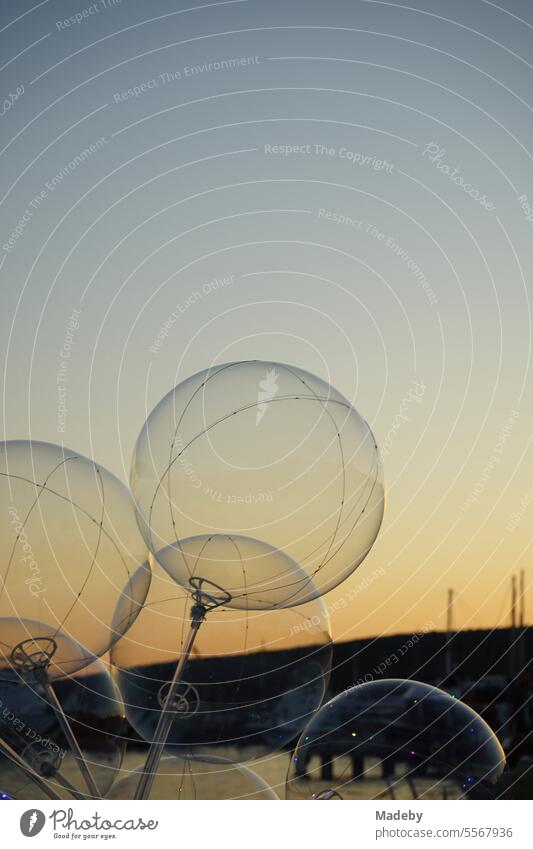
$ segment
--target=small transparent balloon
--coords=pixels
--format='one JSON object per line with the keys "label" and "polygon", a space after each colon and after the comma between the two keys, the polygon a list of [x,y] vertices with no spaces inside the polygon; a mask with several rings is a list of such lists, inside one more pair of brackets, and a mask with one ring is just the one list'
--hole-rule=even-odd
{"label": "small transparent balloon", "polygon": [[331,800],[348,799],[444,799],[490,797],[490,789],[502,775],[505,765],[505,756],[497,737],[484,720],[468,706],[439,689],[419,682],[391,679],[354,686],[324,705],[311,720],[303,731],[291,761],[286,784],[286,798]]}
{"label": "small transparent balloon", "polygon": [[87,648],[91,655],[103,655],[123,632],[115,628],[113,617],[117,609],[122,611],[121,620],[126,628],[133,621],[143,602],[149,587],[150,574],[146,567],[140,572],[147,550],[137,527],[133,502],[127,488],[108,471],[91,460],[60,446],[34,441],[0,442],[0,617],[41,621],[49,624],[51,637],[61,633]]}
{"label": "small transparent balloon", "polygon": [[[166,747],[167,752],[179,755],[221,755],[234,762],[248,760],[282,748],[294,739],[323,701],[329,678],[332,648],[327,611],[321,598],[302,606],[274,611],[218,608],[209,612],[198,632],[191,656],[185,667],[174,706],[174,719]],[[145,606],[131,629],[113,648],[111,659],[130,723],[144,740],[152,741],[163,704],[190,628],[191,598],[155,563],[152,582]]]}
{"label": "small transparent balloon", "polygon": [[[166,757],[161,760],[148,799],[175,800],[274,800],[278,797],[262,778],[245,766],[229,763],[223,759],[212,760]],[[112,799],[133,799],[143,767],[139,767],[113,787],[106,798]]]}
{"label": "small transparent balloon", "polygon": [[[271,362],[249,361],[214,366],[189,378],[166,395],[149,416],[136,442],[130,484],[136,501],[139,524],[149,548],[155,554],[182,540],[226,533],[265,541],[299,563],[309,579],[308,591],[295,593],[292,584],[286,586],[287,603],[295,605],[327,592],[347,578],[366,557],[378,533],[384,511],[384,487],[378,450],[370,427],[343,396],[318,377],[293,366]],[[246,586],[236,565],[236,573],[228,579],[234,588],[246,594]]]}
{"label": "small transparent balloon", "polygon": [[[68,785],[85,795],[87,790],[74,757],[63,734],[55,712],[38,677],[27,668],[9,665],[4,652],[0,657],[0,699],[3,707],[0,716],[0,736],[41,777],[46,780],[53,792],[63,798],[69,798]],[[127,723],[120,694],[103,662],[88,653],[83,647],[72,645],[72,641],[63,636],[59,644],[71,643],[67,650],[69,661],[77,654],[83,654],[86,663],[72,675],[65,675],[64,668],[52,681],[52,687],[61,705],[101,793],[105,794],[113,782],[122,763],[126,744]],[[9,787],[16,798],[47,798],[43,792],[3,755],[0,762],[0,782]],[[1,644],[5,653],[5,620],[0,620]]]}

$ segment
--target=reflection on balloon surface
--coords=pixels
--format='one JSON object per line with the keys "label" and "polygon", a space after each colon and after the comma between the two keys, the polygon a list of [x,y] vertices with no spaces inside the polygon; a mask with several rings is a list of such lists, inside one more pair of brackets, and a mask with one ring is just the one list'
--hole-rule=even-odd
{"label": "reflection on balloon surface", "polygon": [[[326,382],[298,368],[273,362],[248,361],[215,366],[184,381],[164,397],[149,416],[136,443],[130,482],[137,506],[139,526],[152,553],[163,551],[180,541],[226,534],[264,540],[297,562],[309,580],[306,592],[302,583],[296,590],[288,580],[283,599],[283,581],[278,582],[276,604],[301,604],[332,589],[351,574],[367,555],[378,533],[384,510],[384,489],[377,447],[371,430],[349,402]],[[246,595],[245,575],[235,563],[235,573],[228,576],[236,596]]]}
{"label": "reflection on balloon surface", "polygon": [[311,720],[302,733],[292,759],[286,781],[286,798],[291,799],[380,799],[483,798],[502,774],[505,764],[505,756],[496,735],[478,714],[462,702],[435,687],[415,681],[391,679],[354,686],[323,706]]}
{"label": "reflection on balloon surface", "polygon": [[61,633],[87,648],[90,654],[101,656],[124,631],[113,629],[113,614],[119,607],[124,628],[131,624],[142,605],[149,587],[150,575],[147,566],[139,573],[146,549],[137,527],[132,499],[126,487],[108,471],[91,460],[63,447],[41,442],[13,441],[0,443],[0,618],[20,618],[49,623],[51,639]]}
{"label": "reflection on balloon surface", "polygon": [[[247,760],[281,748],[293,740],[322,702],[329,679],[331,652],[328,615],[321,598],[293,609],[251,611],[221,608],[209,612],[198,633],[192,654],[185,668],[174,707],[175,715],[166,750],[174,754],[222,755],[232,761]],[[131,629],[113,648],[112,659],[128,718],[135,730],[146,740],[152,741],[163,702],[189,630],[191,598],[154,562],[152,583],[145,606]]]}
{"label": "reflection on balloon surface", "polygon": [[[151,799],[182,800],[276,800],[276,795],[260,777],[247,767],[230,763],[221,758],[210,760],[170,757],[161,760],[149,797]],[[142,766],[118,782],[111,790],[107,798],[112,799],[132,799],[140,776]]]}

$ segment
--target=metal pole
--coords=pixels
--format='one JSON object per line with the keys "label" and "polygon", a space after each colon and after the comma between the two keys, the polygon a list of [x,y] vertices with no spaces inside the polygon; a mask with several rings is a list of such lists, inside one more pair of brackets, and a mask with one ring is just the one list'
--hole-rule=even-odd
{"label": "metal pole", "polygon": [[518,617],[519,629],[518,654],[518,666],[519,674],[523,673],[526,662],[526,650],[525,642],[526,638],[525,627],[525,571],[522,567],[519,574],[519,613]]}
{"label": "metal pole", "polygon": [[452,659],[451,642],[453,626],[453,611],[454,591],[451,587],[448,591],[447,618],[447,626],[445,661],[446,679],[451,675],[452,669]]}
{"label": "metal pole", "polygon": [[83,801],[87,799],[87,797],[79,791],[63,776],[59,772],[49,779],[52,782],[56,782],[74,798],[74,799]]}
{"label": "metal pole", "polygon": [[511,578],[511,655],[510,659],[511,677],[514,681],[515,676],[516,676],[518,664],[516,639],[517,635],[516,631],[517,623],[517,582],[516,575],[513,574]]}
{"label": "metal pole", "polygon": [[514,630],[516,627],[516,619],[517,591],[517,586],[516,575],[512,575],[511,580],[511,628]]}
{"label": "metal pole", "polygon": [[51,685],[46,670],[44,670],[44,675],[39,676],[39,682],[42,686],[44,690],[49,703],[52,708],[78,767],[90,793],[95,798],[101,798],[101,794],[97,786],[84,756],[56,694]]}
{"label": "metal pole", "polygon": [[205,618],[206,608],[200,604],[195,604],[191,611],[191,623],[186,642],[169,688],[148,753],[134,797],[136,801],[148,799],[164,748],[166,744],[174,718],[174,703],[178,687],[181,681],[184,668],[190,656],[199,628]]}
{"label": "metal pole", "polygon": [[519,622],[520,628],[524,629],[525,623],[525,570],[522,568],[520,571],[520,580],[519,597],[520,603]]}

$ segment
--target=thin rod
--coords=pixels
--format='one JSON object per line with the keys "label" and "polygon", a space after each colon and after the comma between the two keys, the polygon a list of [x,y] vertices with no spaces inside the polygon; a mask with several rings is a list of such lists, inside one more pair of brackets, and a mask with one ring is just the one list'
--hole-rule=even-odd
{"label": "thin rod", "polygon": [[50,782],[56,782],[64,788],[71,796],[77,800],[86,800],[87,797],[78,790],[63,776],[59,773],[50,778]]}
{"label": "thin rod", "polygon": [[445,662],[445,673],[447,678],[451,675],[453,666],[452,661],[452,644],[453,614],[454,592],[453,587],[448,590],[447,616],[446,625],[447,632],[446,637]]}
{"label": "thin rod", "polygon": [[413,799],[418,800],[419,798],[414,780],[412,776],[408,776],[407,780]]}
{"label": "thin rod", "polygon": [[521,568],[520,573],[520,582],[519,595],[520,603],[519,622],[519,626],[524,629],[525,623],[525,570]]}
{"label": "thin rod", "polygon": [[54,800],[58,800],[61,798],[55,794],[37,772],[16,753],[7,742],[0,738],[0,751],[25,774],[25,776],[36,784],[49,799]]}
{"label": "thin rod", "polygon": [[519,614],[519,626],[521,630],[519,641],[519,671],[522,675],[526,664],[526,644],[525,621],[525,569],[520,569],[519,599],[520,603]]}
{"label": "thin rod", "polygon": [[89,791],[94,798],[101,798],[101,794],[96,784],[86,760],[82,752],[68,720],[58,699],[56,694],[51,685],[47,673],[40,682],[45,690],[45,693],[59,723],[69,747]]}
{"label": "thin rod", "polygon": [[174,703],[178,687],[181,681],[184,668],[189,658],[200,626],[204,620],[206,609],[201,605],[195,604],[191,612],[191,623],[185,644],[175,671],[163,706],[161,710],[157,726],[147,756],[135,794],[135,800],[143,800],[148,799],[164,748],[166,744],[174,718]]}

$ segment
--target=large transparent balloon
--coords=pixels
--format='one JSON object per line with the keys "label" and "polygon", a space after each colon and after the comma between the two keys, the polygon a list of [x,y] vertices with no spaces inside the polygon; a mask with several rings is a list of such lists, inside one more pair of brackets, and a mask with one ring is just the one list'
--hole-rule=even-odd
{"label": "large transparent balloon", "polygon": [[[19,638],[10,620],[0,620],[0,701],[2,708],[0,715],[0,736],[24,761],[35,772],[46,781],[52,791],[63,798],[70,798],[69,787],[86,796],[87,790],[74,755],[64,735],[56,712],[40,682],[31,669],[11,664],[12,652],[8,642]],[[73,646],[68,637],[58,639],[60,653],[63,649],[70,660],[81,652],[87,662],[71,676],[62,667],[52,667],[53,690],[65,714],[95,781],[100,795],[104,795],[114,781],[121,766],[125,750],[127,725],[122,699],[104,663],[81,646]],[[0,769],[3,781],[17,798],[45,798],[44,794],[16,767],[3,757]],[[36,640],[37,651],[42,651],[42,644]]]}
{"label": "large transparent balloon", "polygon": [[[215,366],[184,381],[164,397],[150,415],[136,442],[130,483],[136,500],[139,524],[149,549],[155,553],[183,540],[228,534],[259,539],[284,552],[303,569],[309,581],[307,593],[288,584],[286,592],[291,604],[303,603],[334,588],[352,573],[367,555],[378,533],[384,510],[384,489],[377,447],[369,426],[346,399],[324,381],[296,367],[271,362],[249,361]],[[230,579],[234,589],[240,581],[237,574]]]}
{"label": "large transparent balloon", "polygon": [[[278,798],[264,780],[247,767],[229,763],[220,758],[214,762],[197,759],[169,757],[161,759],[149,796],[150,799],[179,800],[274,800]],[[119,782],[111,789],[107,799],[132,799],[142,768],[141,766]]]}
{"label": "large transparent balloon", "polygon": [[[221,755],[234,762],[251,759],[282,748],[294,739],[322,702],[328,684],[332,650],[327,612],[321,598],[293,609],[252,611],[220,608],[208,613],[184,670],[175,701],[175,713],[166,747],[167,752],[180,755]],[[112,659],[128,718],[135,730],[146,740],[152,741],[169,685],[184,647],[190,624],[190,598],[154,563],[152,582],[145,606],[131,629],[113,648]]]}
{"label": "large transparent balloon", "polygon": [[118,609],[123,628],[129,627],[141,607],[149,587],[150,575],[148,565],[142,566],[147,550],[137,527],[132,499],[126,487],[108,471],[91,460],[60,446],[39,442],[14,441],[0,443],[0,617],[15,617],[49,623],[49,638],[64,634],[87,648],[90,654],[101,656],[124,631],[114,627],[113,617]]}
{"label": "large transparent balloon", "polygon": [[462,702],[435,687],[415,681],[391,679],[354,686],[323,706],[304,729],[293,756],[287,777],[286,794],[287,799],[402,799],[483,798],[502,774],[505,766],[504,752],[495,734],[478,714]]}

